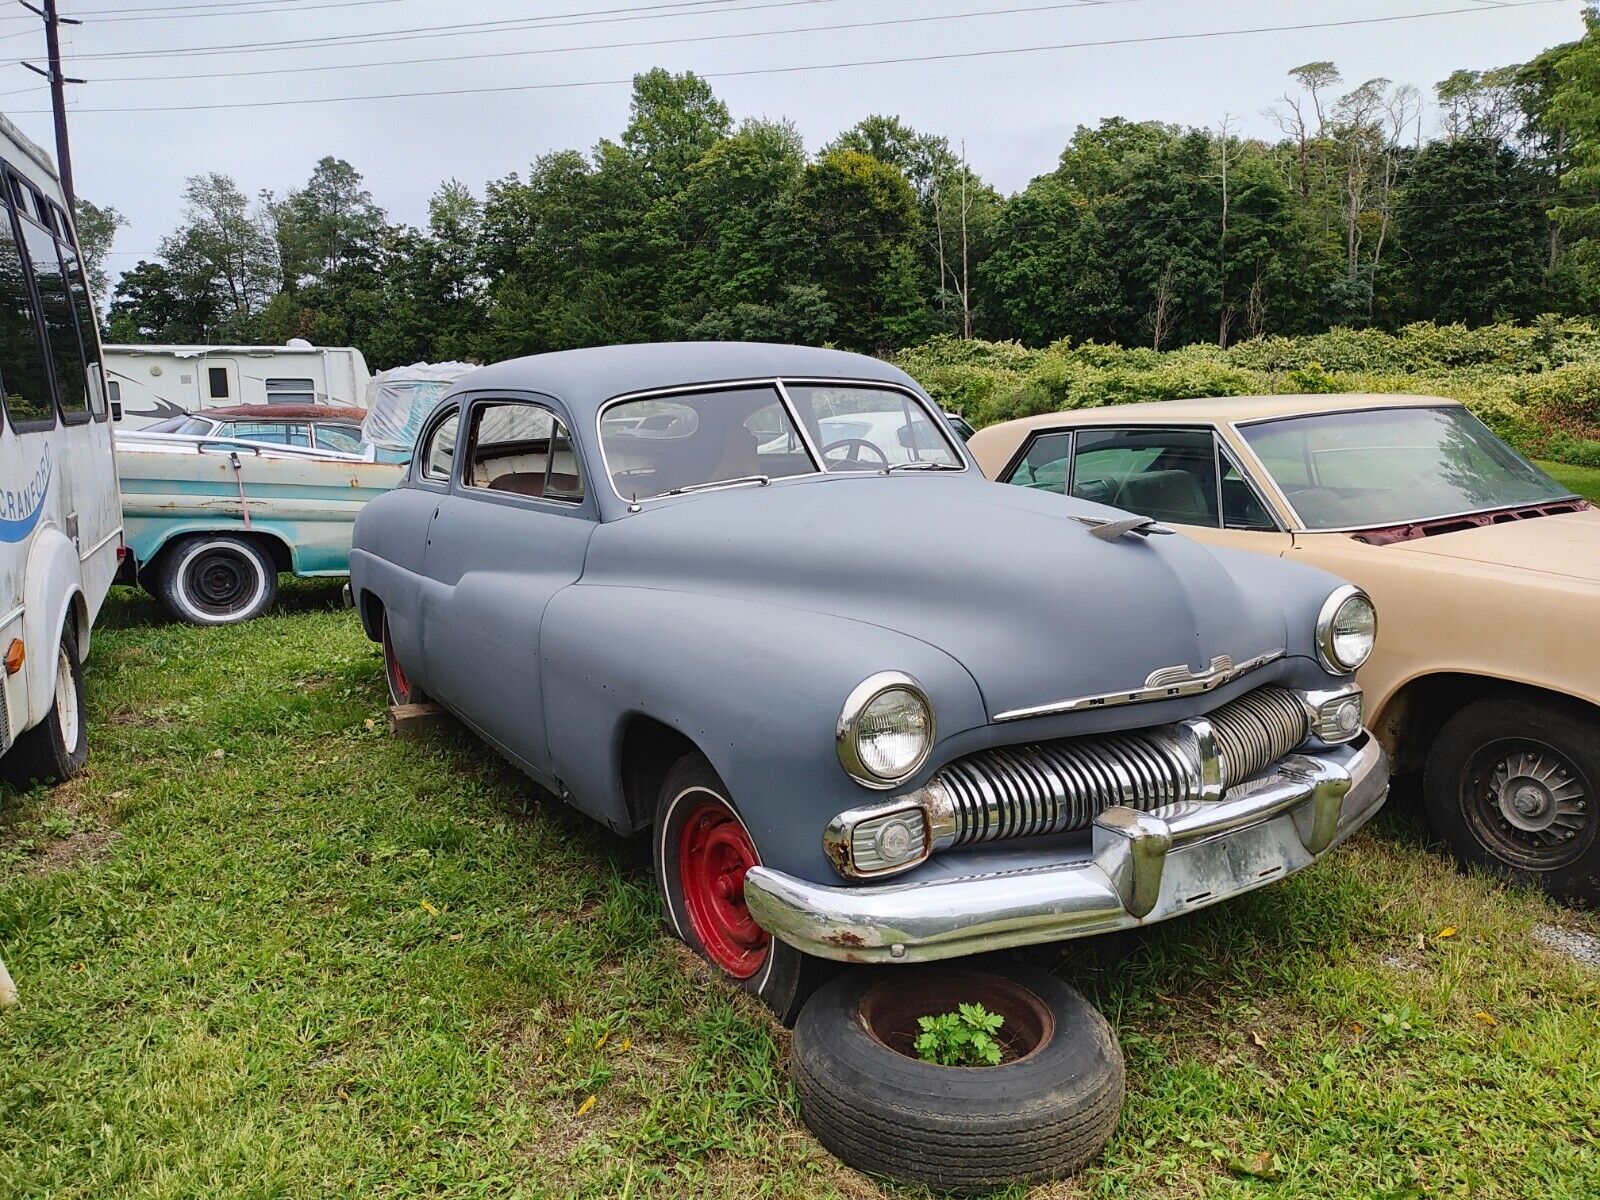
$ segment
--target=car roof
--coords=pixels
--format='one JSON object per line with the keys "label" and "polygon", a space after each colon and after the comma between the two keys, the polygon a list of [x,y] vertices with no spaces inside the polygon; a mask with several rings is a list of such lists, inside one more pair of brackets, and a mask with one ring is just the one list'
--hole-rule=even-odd
{"label": "car roof", "polygon": [[367,415],[365,409],[345,406],[318,404],[267,404],[263,405],[242,405],[204,408],[194,415],[216,420],[300,421],[311,420],[336,420],[348,423],[361,423]]}
{"label": "car roof", "polygon": [[1367,393],[1323,393],[1206,397],[1187,398],[1056,411],[1007,423],[1020,430],[1069,424],[1087,424],[1247,421],[1348,410],[1455,405],[1460,401],[1428,395]]}
{"label": "car roof", "polygon": [[458,379],[449,395],[494,390],[539,392],[559,398],[569,406],[575,421],[582,421],[613,397],[649,390],[682,388],[741,380],[774,378],[834,378],[896,384],[922,391],[908,375],[889,364],[867,356],[829,349],[768,343],[682,342],[609,346],[561,351],[514,359],[476,370]]}

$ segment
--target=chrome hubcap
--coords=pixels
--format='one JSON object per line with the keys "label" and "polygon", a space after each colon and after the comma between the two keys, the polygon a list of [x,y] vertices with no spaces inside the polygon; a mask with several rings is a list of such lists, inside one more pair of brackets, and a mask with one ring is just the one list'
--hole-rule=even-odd
{"label": "chrome hubcap", "polygon": [[1504,757],[1493,767],[1488,781],[1491,794],[1504,820],[1515,829],[1531,836],[1536,843],[1551,845],[1576,837],[1585,824],[1589,798],[1582,782],[1559,756],[1524,749]]}

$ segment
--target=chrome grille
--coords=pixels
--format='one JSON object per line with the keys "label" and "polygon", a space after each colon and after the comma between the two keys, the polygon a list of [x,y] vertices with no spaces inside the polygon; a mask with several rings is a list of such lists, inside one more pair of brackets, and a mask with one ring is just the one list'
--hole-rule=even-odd
{"label": "chrome grille", "polygon": [[1308,717],[1300,701],[1288,692],[1274,688],[1261,688],[1239,698],[1210,715],[1217,749],[1222,761],[1224,784],[1230,786],[1257,773],[1304,740],[1309,731]]}
{"label": "chrome grille", "polygon": [[[954,823],[952,845],[1086,829],[1105,808],[1120,805],[1146,810],[1202,796],[1200,756],[1171,727],[992,748],[956,760],[938,771],[929,785],[943,788]],[[1249,777],[1290,751],[1307,737],[1308,720],[1296,697],[1280,689],[1262,687],[1208,714],[1223,772],[1224,787]]]}

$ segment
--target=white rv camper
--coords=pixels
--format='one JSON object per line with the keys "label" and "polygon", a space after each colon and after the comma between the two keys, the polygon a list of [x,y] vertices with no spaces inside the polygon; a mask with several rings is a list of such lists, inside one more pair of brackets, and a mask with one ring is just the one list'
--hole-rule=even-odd
{"label": "white rv camper", "polygon": [[48,156],[0,116],[0,460],[0,773],[13,782],[63,779],[77,771],[88,756],[81,670],[94,622],[117,568],[121,539],[121,516],[95,314],[56,173]]}
{"label": "white rv camper", "polygon": [[284,346],[106,345],[105,360],[112,413],[120,429],[139,429],[167,418],[212,407],[273,404],[320,404],[358,408],[363,402],[370,376],[363,354],[352,347],[318,347],[297,339]]}

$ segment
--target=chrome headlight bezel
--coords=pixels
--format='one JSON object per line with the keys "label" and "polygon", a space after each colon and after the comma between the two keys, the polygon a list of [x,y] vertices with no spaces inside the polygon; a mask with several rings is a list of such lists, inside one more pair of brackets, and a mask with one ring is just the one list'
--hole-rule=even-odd
{"label": "chrome headlight bezel", "polygon": [[[865,679],[850,692],[841,710],[836,727],[836,748],[841,765],[855,781],[870,789],[885,790],[898,786],[916,774],[926,763],[936,739],[935,716],[934,709],[925,692],[911,675],[899,671],[881,671]],[[863,761],[859,747],[860,721],[867,707],[886,693],[895,690],[906,691],[920,703],[926,714],[926,735],[920,751],[912,763],[903,771],[891,777],[876,774]]]}
{"label": "chrome headlight bezel", "polygon": [[[1376,641],[1378,625],[1376,608],[1370,597],[1363,589],[1346,583],[1335,589],[1325,600],[1318,615],[1315,630],[1316,655],[1320,664],[1329,673],[1342,676],[1354,674],[1369,660]],[[1357,662],[1351,663],[1341,660],[1336,653],[1335,630],[1338,616],[1345,606],[1354,601],[1363,602],[1372,613],[1372,644]]]}

